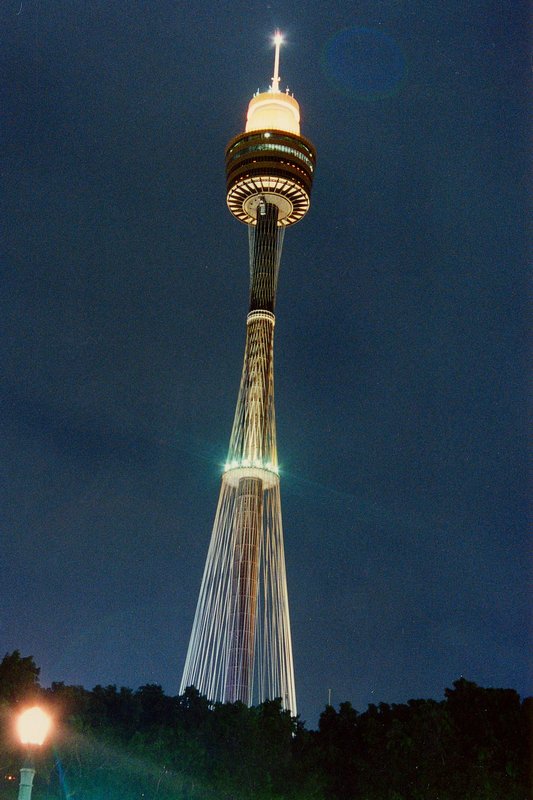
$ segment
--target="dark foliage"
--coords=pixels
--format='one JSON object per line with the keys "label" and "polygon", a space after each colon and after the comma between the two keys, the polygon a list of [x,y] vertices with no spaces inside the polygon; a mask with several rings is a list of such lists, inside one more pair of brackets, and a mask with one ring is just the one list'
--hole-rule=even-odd
{"label": "dark foliage", "polygon": [[530,746],[531,698],[522,702],[514,690],[486,689],[460,678],[446,691],[444,701],[414,700],[402,705],[374,704],[360,714],[346,701],[337,710],[328,705],[320,718],[318,731],[309,731],[282,709],[278,699],[249,709],[242,704],[211,704],[192,687],[179,697],[168,697],[159,685],[148,684],[134,691],[112,685],[91,690],[56,682],[48,689],[40,689],[35,661],[15,651],[0,662],[0,705],[4,722],[0,739],[1,776],[0,800],[14,796],[18,770],[21,756],[8,723],[22,702],[39,697],[55,717],[54,736],[39,758],[35,792],[36,800],[58,798],[80,800],[216,800],[429,800],[527,800],[529,779],[527,763]]}
{"label": "dark foliage", "polygon": [[35,663],[33,657],[22,657],[19,651],[15,650],[10,654],[6,654],[0,664],[0,703],[9,703],[13,704],[37,694],[39,687],[38,681],[40,670]]}

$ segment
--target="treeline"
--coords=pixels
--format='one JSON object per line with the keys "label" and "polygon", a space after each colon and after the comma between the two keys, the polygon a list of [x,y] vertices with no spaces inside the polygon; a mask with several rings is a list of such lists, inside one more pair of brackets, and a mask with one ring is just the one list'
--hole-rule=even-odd
{"label": "treeline", "polygon": [[320,718],[318,731],[310,731],[281,708],[279,701],[270,701],[249,709],[241,704],[211,704],[193,688],[176,697],[167,696],[159,685],[150,684],[136,689],[96,686],[92,691],[55,682],[48,690],[39,687],[39,670],[32,657],[22,657],[17,650],[0,661],[0,709],[3,717],[0,736],[1,800],[15,799],[22,754],[15,740],[12,722],[17,710],[34,700],[46,705],[55,718],[54,731],[38,758],[33,800],[251,800],[529,800],[532,697],[522,701],[513,689],[485,689],[461,678],[445,691],[445,700],[411,700],[407,704],[370,706],[360,714],[347,701],[337,709],[327,705]]}

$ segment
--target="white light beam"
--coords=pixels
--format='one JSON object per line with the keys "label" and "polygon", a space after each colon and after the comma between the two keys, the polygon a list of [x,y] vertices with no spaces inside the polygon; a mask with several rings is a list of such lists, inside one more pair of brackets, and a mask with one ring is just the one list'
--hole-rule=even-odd
{"label": "white light beam", "polygon": [[272,86],[271,88],[272,92],[279,92],[279,85],[280,81],[279,72],[279,65],[280,47],[283,41],[283,38],[281,33],[278,29],[274,36],[275,51],[274,70],[274,74],[272,80]]}

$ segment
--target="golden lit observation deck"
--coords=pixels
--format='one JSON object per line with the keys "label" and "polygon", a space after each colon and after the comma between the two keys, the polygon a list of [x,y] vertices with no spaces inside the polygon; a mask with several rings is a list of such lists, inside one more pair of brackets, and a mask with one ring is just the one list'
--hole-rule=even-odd
{"label": "golden lit observation deck", "polygon": [[300,134],[300,111],[298,102],[287,88],[285,92],[280,92],[279,61],[279,49],[282,42],[282,37],[278,30],[274,39],[275,49],[274,75],[268,91],[256,93],[249,102],[245,131],[230,141],[226,149],[226,174],[227,204],[232,214],[245,224],[256,225],[258,208],[263,202],[277,206],[277,226],[281,227],[290,225],[300,220],[309,209],[311,188],[316,161],[316,151],[311,142]]}
{"label": "golden lit observation deck", "polygon": [[256,223],[257,209],[261,198],[278,206],[278,225],[286,226],[295,223],[304,216],[310,206],[310,196],[317,153],[311,142],[300,135],[283,130],[253,130],[239,135],[229,142],[226,151],[227,204],[232,214],[242,222],[252,225]]}

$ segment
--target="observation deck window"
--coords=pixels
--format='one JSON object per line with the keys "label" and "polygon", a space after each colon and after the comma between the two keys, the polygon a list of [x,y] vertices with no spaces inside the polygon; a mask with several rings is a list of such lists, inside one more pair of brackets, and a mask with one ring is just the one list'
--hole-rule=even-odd
{"label": "observation deck window", "polygon": [[[314,166],[311,160],[305,155],[293,147],[281,144],[261,143],[263,144],[254,145],[241,149],[233,147],[229,154],[230,156],[229,161],[232,161],[240,157],[245,154],[253,152],[265,152],[270,151],[283,152],[292,155],[305,163],[312,173],[314,169]],[[232,155],[234,149],[237,151]]]}

